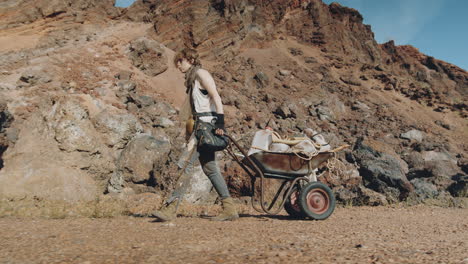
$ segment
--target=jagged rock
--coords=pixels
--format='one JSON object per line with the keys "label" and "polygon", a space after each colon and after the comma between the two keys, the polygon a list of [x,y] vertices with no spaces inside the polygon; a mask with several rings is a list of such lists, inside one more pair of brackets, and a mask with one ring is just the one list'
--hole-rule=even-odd
{"label": "jagged rock", "polygon": [[320,120],[324,121],[327,120],[333,120],[334,118],[333,112],[332,112],[330,108],[325,105],[321,104],[322,105],[319,105],[315,108],[316,116],[318,116]]}
{"label": "jagged rock", "polygon": [[97,152],[99,148],[95,130],[89,118],[88,112],[78,101],[71,99],[73,100],[63,100],[56,103],[53,107],[51,115],[48,117],[51,122],[50,124],[54,130],[55,138],[59,145],[59,148],[68,152],[77,151],[91,152],[92,153]]}
{"label": "jagged rock", "polygon": [[135,90],[136,86],[136,83],[128,80],[122,80],[124,81],[119,81],[117,84],[118,86],[121,90],[122,91],[127,93]]}
{"label": "jagged rock", "polygon": [[166,128],[175,126],[174,122],[169,119],[165,117],[160,117],[155,120],[154,126],[163,127],[161,128]]}
{"label": "jagged rock", "polygon": [[81,122],[76,120],[70,119],[65,118],[60,121],[55,128],[55,137],[60,146],[60,149],[70,152],[73,151],[78,151],[89,152],[93,153],[98,151],[98,147],[94,131],[92,124],[88,121]]}
{"label": "jagged rock", "polygon": [[148,185],[161,185],[162,183],[159,171],[153,171],[154,167],[161,169],[162,165],[166,163],[171,146],[169,142],[158,140],[149,135],[139,135],[130,142],[121,153],[117,161],[117,169],[112,176],[109,183],[108,190],[112,192],[118,192],[122,190],[126,182],[139,183],[144,183]]}
{"label": "jagged rock", "polygon": [[424,133],[421,131],[414,129],[404,133],[400,134],[400,137],[404,139],[413,140],[418,141],[416,142],[421,142],[424,138]]}
{"label": "jagged rock", "polygon": [[348,75],[344,76],[340,76],[340,80],[347,84],[355,86],[360,86],[362,85],[360,81],[358,79],[351,75]]}
{"label": "jagged rock", "polygon": [[109,146],[115,148],[120,149],[124,148],[127,143],[137,134],[143,132],[143,129],[141,125],[138,121],[136,117],[131,114],[127,113],[112,113],[106,110],[103,110],[92,120],[95,127],[98,132],[102,133],[104,140],[105,144]]}
{"label": "jagged rock", "polygon": [[3,168],[3,161],[2,156],[5,151],[8,147],[10,142],[16,142],[16,140],[12,139],[7,128],[9,128],[13,120],[13,117],[8,110],[8,107],[6,101],[5,102],[3,98],[0,98],[0,169]]}
{"label": "jagged rock", "polygon": [[136,105],[141,108],[143,107],[147,107],[153,105],[155,102],[153,98],[149,96],[143,95],[132,94],[131,97]]}
{"label": "jagged rock", "polygon": [[468,197],[468,176],[466,175],[458,174],[453,178],[455,181],[448,189],[452,195],[452,196],[457,197]]}
{"label": "jagged rock", "polygon": [[442,121],[438,120],[436,120],[435,123],[436,124],[448,130],[451,130],[452,128],[452,126]]}
{"label": "jagged rock", "polygon": [[366,112],[370,110],[371,108],[367,105],[366,104],[359,101],[357,101],[352,105],[352,109],[355,110],[359,110],[363,112]]}
{"label": "jagged rock", "polygon": [[156,102],[156,103],[144,108],[143,107],[143,112],[149,117],[150,117],[153,122],[157,121],[159,117],[167,117],[176,114],[176,110],[169,104],[164,102]]}
{"label": "jagged rock", "polygon": [[114,77],[120,80],[125,81],[129,81],[133,75],[133,72],[127,71],[122,71],[118,73],[114,76]]}
{"label": "jagged rock", "polygon": [[383,194],[376,192],[361,185],[349,189],[342,187],[342,186],[334,189],[334,192],[338,201],[346,205],[352,205],[363,206],[361,205],[373,206],[388,205],[388,202],[386,198]]}
{"label": "jagged rock", "polygon": [[39,84],[47,83],[52,81],[52,79],[49,75],[44,69],[37,67],[29,69],[24,72],[23,72],[18,82],[18,84],[23,85],[29,85],[31,86]]}
{"label": "jagged rock", "polygon": [[285,119],[290,118],[294,118],[296,117],[297,107],[294,103],[283,103],[276,109],[274,113],[278,115],[282,118]]}
{"label": "jagged rock", "polygon": [[312,64],[313,64],[318,62],[316,58],[312,57],[306,57],[304,58],[305,62],[305,63]]}
{"label": "jagged rock", "polygon": [[414,187],[416,193],[420,199],[425,200],[423,199],[433,198],[437,197],[439,193],[437,187],[433,184],[428,179],[424,178],[416,178],[411,180],[411,182]]}
{"label": "jagged rock", "polygon": [[269,83],[269,78],[266,74],[262,72],[257,72],[259,73],[255,74],[254,79],[256,81],[258,89],[259,88],[265,88]]}
{"label": "jagged rock", "polygon": [[355,203],[359,205],[372,205],[370,206],[387,205],[388,203],[387,198],[382,194],[374,191],[361,185],[357,187],[357,190],[358,196]]}
{"label": "jagged rock", "polygon": [[388,154],[379,152],[366,145],[363,144],[362,140],[358,140],[355,146],[354,151],[352,154],[359,167],[359,171],[364,180],[364,185],[369,188],[378,192],[386,194],[387,198],[394,200],[404,199],[407,194],[413,191],[413,187],[406,177],[401,162],[394,157]]}
{"label": "jagged rock", "polygon": [[130,48],[129,57],[135,67],[139,68],[141,70],[146,74],[150,76],[155,76],[164,72],[168,69],[168,59],[165,53],[164,49],[160,44],[153,40],[143,37],[135,40],[130,43]]}
{"label": "jagged rock", "polygon": [[289,48],[289,52],[294,56],[298,56],[303,55],[303,51],[299,48]]}
{"label": "jagged rock", "polygon": [[9,111],[8,110],[8,106],[6,100],[5,100],[2,98],[0,98],[0,132],[4,132],[4,129],[9,127],[12,121],[13,121],[13,117]]}

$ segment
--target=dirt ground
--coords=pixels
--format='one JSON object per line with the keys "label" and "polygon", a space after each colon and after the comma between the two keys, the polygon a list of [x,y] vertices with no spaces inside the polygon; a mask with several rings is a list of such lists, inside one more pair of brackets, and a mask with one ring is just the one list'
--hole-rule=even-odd
{"label": "dirt ground", "polygon": [[264,263],[464,263],[468,263],[468,210],[422,206],[412,207],[360,207],[338,208],[330,218],[324,221],[291,220],[285,216],[244,215],[236,222],[212,222],[205,219],[182,217],[170,223],[153,222],[151,218],[120,217],[107,219],[59,219],[55,220],[6,218],[0,218],[0,263]]}

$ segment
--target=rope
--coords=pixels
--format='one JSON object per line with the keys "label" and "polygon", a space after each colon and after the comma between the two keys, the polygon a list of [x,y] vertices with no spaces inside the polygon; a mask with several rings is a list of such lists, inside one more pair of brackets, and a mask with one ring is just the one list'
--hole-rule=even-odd
{"label": "rope", "polygon": [[[337,158],[336,156],[336,152],[333,152],[334,156],[331,158],[327,160],[327,164],[328,172],[331,178],[336,179],[343,178],[344,174],[343,172],[343,168],[345,167],[344,163]],[[335,175],[336,175],[336,177],[332,176]]]}

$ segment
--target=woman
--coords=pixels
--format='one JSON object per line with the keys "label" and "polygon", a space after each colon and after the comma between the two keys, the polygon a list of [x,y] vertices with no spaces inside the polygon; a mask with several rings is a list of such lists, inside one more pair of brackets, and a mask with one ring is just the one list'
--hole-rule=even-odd
{"label": "woman", "polygon": [[[201,68],[198,53],[194,49],[185,48],[174,56],[174,65],[183,73],[185,73],[185,80],[186,92],[188,95],[189,108],[191,113],[194,118],[190,118],[189,121],[195,120],[201,122],[210,122],[215,124],[216,129],[215,133],[219,135],[224,135],[224,117],[223,106],[213,78],[209,72]],[[198,158],[204,172],[210,180],[221,199],[223,211],[216,217],[210,219],[220,221],[234,220],[238,218],[238,215],[232,199],[230,196],[226,183],[220,172],[219,167],[215,159],[215,152],[211,151],[194,149],[191,156],[188,161],[190,165]],[[176,189],[161,210],[153,212],[153,216],[157,217],[162,221],[169,221],[176,218],[177,206],[182,196],[181,192]],[[188,122],[187,132],[190,136],[188,146],[189,149],[196,148],[196,140],[193,131],[193,122]]]}

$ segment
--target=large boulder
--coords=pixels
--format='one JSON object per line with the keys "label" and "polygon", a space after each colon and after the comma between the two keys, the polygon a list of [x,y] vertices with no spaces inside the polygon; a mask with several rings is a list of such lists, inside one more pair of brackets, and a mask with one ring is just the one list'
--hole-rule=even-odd
{"label": "large boulder", "polygon": [[[413,179],[420,179],[419,182],[423,181],[428,182],[436,187],[438,192],[447,190],[451,186],[454,184],[454,178],[462,172],[457,165],[457,161],[452,155],[445,151],[432,151],[412,152],[404,156],[410,167],[408,177],[413,183]],[[427,198],[427,195],[423,195],[419,198]],[[422,185],[427,186],[426,182]],[[417,192],[417,194],[421,194],[421,192]]]}
{"label": "large boulder", "polygon": [[59,101],[53,105],[51,110],[48,114],[47,118],[48,124],[53,131],[55,139],[58,143],[60,149],[69,152],[78,151],[94,153],[99,151],[99,144],[98,136],[89,118],[88,110],[75,98],[68,98]]}
{"label": "large boulder", "polygon": [[162,184],[161,173],[162,168],[166,164],[171,147],[169,141],[160,140],[155,138],[152,136],[143,134],[137,136],[130,142],[127,145],[120,155],[117,161],[117,169],[113,174],[110,180],[108,188],[109,192],[120,192],[127,183],[131,183],[153,185],[158,185]]}
{"label": "large boulder", "polygon": [[129,57],[135,67],[139,68],[141,70],[146,74],[150,76],[155,76],[164,72],[168,69],[168,59],[165,52],[164,47],[157,42],[144,37],[142,37],[136,40],[135,40],[130,43],[129,51]]}
{"label": "large boulder", "polygon": [[452,178],[456,181],[448,188],[448,189],[453,196],[456,197],[468,197],[468,175],[459,174]]}
{"label": "large boulder", "polygon": [[411,180],[411,182],[415,189],[415,193],[417,194],[418,198],[422,200],[430,198],[434,198],[438,196],[439,194],[438,188],[432,183],[430,179],[426,178],[416,178]]}
{"label": "large boulder", "polygon": [[124,148],[127,143],[137,134],[142,132],[143,128],[134,115],[124,112],[122,112],[103,110],[92,119],[94,126],[98,132],[102,135],[104,142],[107,146],[115,148],[120,149]]}
{"label": "large boulder", "polygon": [[365,187],[369,188],[375,191],[385,194],[390,202],[391,201],[396,202],[405,198],[408,194],[414,190],[413,187],[406,177],[405,173],[405,169],[401,164],[402,161],[389,154],[377,151],[370,147],[364,144],[362,139],[359,139],[356,144],[352,155],[359,166],[359,171],[363,179]]}
{"label": "large boulder", "polygon": [[[53,118],[49,119],[50,121],[54,120],[54,123],[46,124],[46,119],[42,112],[37,112],[20,124],[18,138],[14,145],[9,147],[5,152],[2,158],[4,159],[4,166],[0,171],[0,196],[13,198],[34,197],[45,198],[53,200],[65,200],[69,201],[88,200],[94,200],[98,192],[98,185],[92,176],[86,171],[90,166],[85,162],[81,162],[83,153],[79,151],[81,145],[66,145],[70,150],[76,148],[77,152],[60,151],[60,147],[64,146],[55,139],[55,133],[56,123],[60,124],[60,118],[58,121]],[[77,112],[84,113],[77,110],[76,114],[81,117]],[[70,111],[65,116],[69,117]],[[50,115],[50,109],[47,110]]]}

